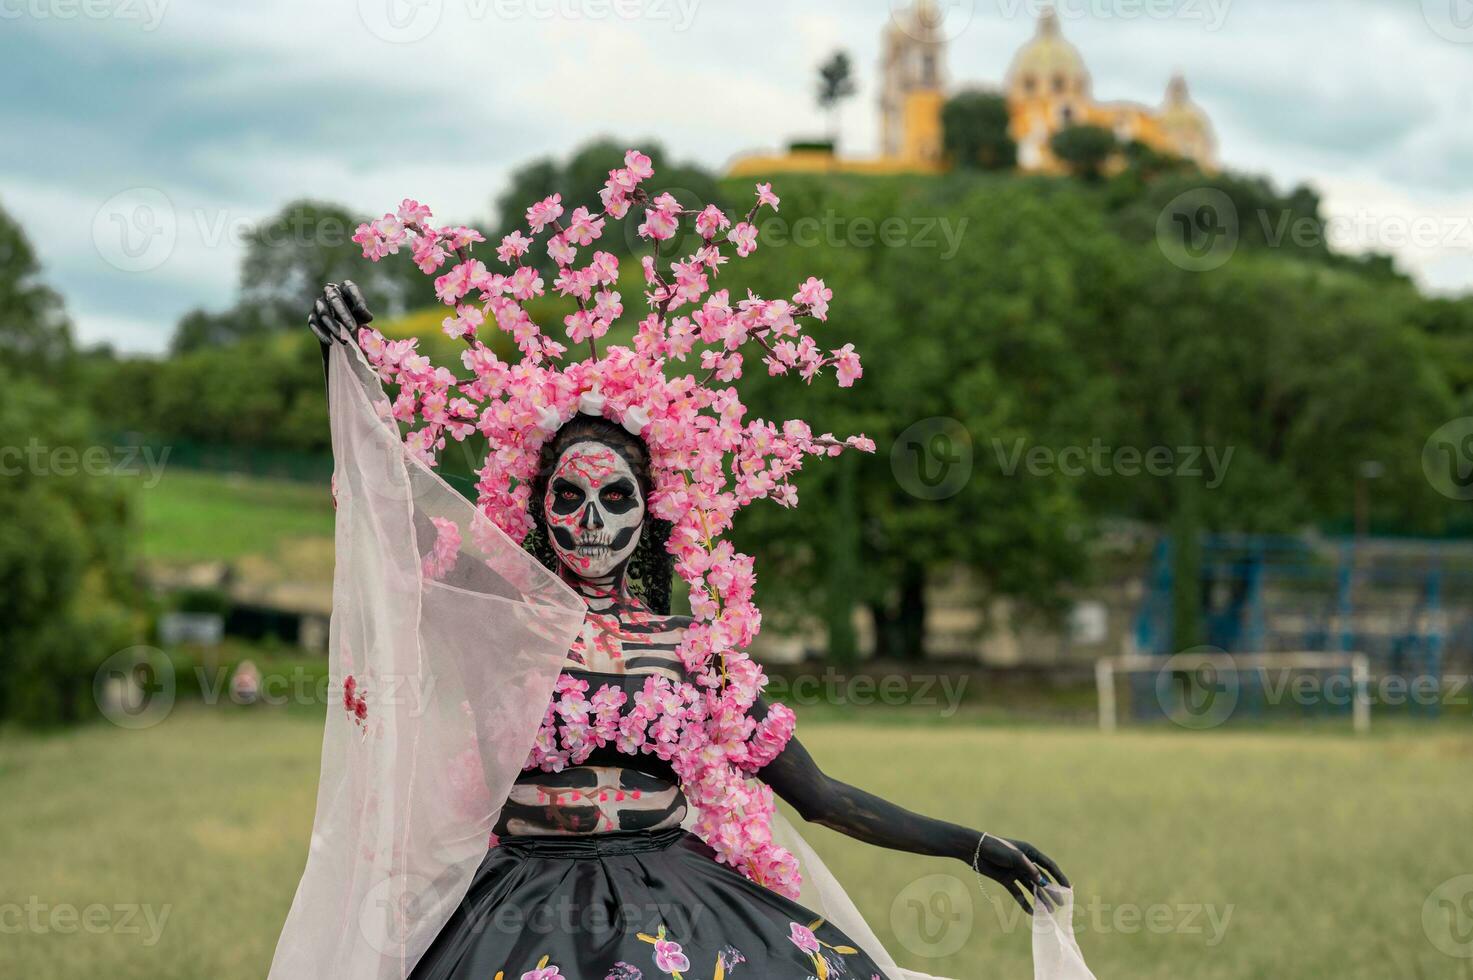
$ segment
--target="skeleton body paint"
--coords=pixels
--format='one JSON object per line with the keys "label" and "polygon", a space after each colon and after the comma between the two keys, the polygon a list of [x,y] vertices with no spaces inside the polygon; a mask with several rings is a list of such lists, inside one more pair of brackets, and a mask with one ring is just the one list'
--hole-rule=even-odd
{"label": "skeleton body paint", "polygon": [[[593,690],[608,682],[634,692],[648,673],[682,681],[686,676],[676,653],[690,618],[652,613],[628,589],[624,573],[645,525],[646,507],[639,481],[625,457],[602,441],[584,439],[571,444],[557,459],[542,502],[547,535],[570,583],[584,598],[590,608],[583,630],[570,649],[563,669],[587,677]],[[674,772],[652,756],[635,761],[616,754],[604,754],[558,773],[527,771],[520,777],[500,815],[497,834],[584,834],[636,830],[659,830],[679,826],[688,809]]]}

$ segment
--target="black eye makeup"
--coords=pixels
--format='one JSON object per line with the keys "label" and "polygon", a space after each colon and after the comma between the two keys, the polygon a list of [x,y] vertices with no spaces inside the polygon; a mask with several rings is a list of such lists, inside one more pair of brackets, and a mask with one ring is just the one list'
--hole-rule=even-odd
{"label": "black eye makeup", "polygon": [[619,514],[626,513],[635,508],[638,503],[637,490],[632,481],[625,479],[619,479],[602,489],[600,493],[601,500],[611,513]]}
{"label": "black eye makeup", "polygon": [[582,489],[567,480],[559,478],[554,480],[551,486],[552,500],[552,508],[555,513],[562,514],[571,514],[581,505],[584,499],[584,493]]}

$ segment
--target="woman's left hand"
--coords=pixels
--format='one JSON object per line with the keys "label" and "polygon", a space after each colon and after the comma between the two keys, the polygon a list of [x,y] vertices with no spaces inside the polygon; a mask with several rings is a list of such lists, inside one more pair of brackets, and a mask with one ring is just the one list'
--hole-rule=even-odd
{"label": "woman's left hand", "polygon": [[1050,902],[1042,886],[1056,882],[1065,887],[1069,887],[1069,880],[1054,861],[1029,843],[986,834],[980,848],[975,870],[1005,887],[1025,911],[1033,913],[1027,896],[1041,897],[1044,902]]}

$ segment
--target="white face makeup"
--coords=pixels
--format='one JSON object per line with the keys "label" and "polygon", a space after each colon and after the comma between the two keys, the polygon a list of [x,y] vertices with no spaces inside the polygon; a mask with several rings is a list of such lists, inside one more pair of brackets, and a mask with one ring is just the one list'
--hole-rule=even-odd
{"label": "white face makeup", "polygon": [[589,440],[576,442],[563,451],[556,464],[543,501],[543,512],[550,543],[563,564],[578,577],[589,580],[603,579],[621,570],[638,545],[647,510],[634,472],[624,457],[602,442]]}

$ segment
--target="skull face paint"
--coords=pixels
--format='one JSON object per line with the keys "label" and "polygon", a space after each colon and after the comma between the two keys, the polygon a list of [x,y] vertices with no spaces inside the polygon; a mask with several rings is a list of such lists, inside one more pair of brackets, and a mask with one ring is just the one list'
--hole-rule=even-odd
{"label": "skull face paint", "polygon": [[543,500],[543,515],[552,547],[567,569],[584,580],[606,579],[620,573],[638,545],[647,509],[635,474],[625,458],[602,441],[588,440],[572,443],[558,458]]}

